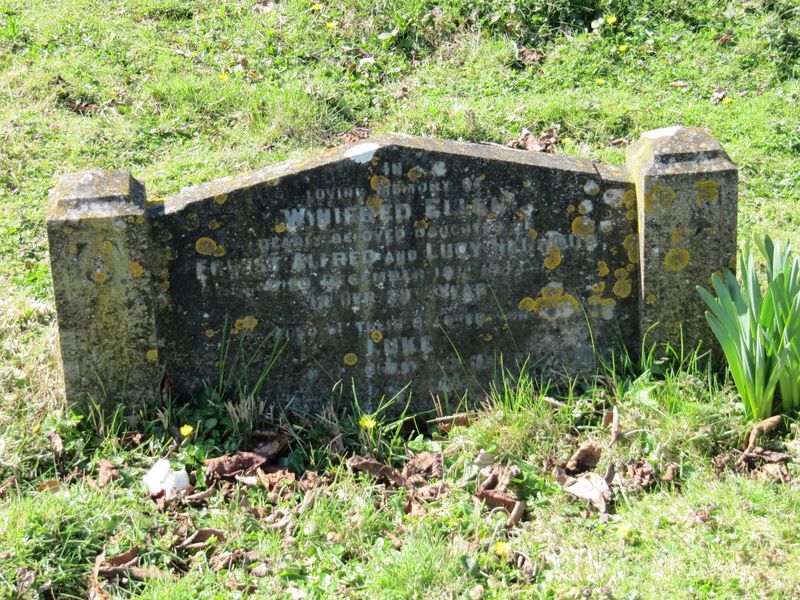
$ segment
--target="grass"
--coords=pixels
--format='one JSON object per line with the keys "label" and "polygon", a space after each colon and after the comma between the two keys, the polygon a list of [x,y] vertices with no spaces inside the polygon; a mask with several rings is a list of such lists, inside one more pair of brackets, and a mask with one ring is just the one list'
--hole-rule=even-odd
{"label": "grass", "polygon": [[[792,0],[637,2],[629,0],[482,2],[467,0],[320,3],[263,1],[117,0],[0,0],[0,400],[0,486],[14,479],[0,495],[0,597],[85,598],[94,557],[105,547],[108,557],[138,545],[141,562],[181,576],[107,586],[112,597],[172,598],[233,596],[438,598],[577,597],[791,597],[799,595],[796,485],[765,482],[750,474],[714,473],[709,459],[742,443],[744,417],[730,384],[691,362],[675,370],[653,363],[603,373],[595,386],[574,386],[557,411],[544,399],[547,389],[521,378],[496,391],[471,426],[407,442],[414,449],[442,449],[449,493],[428,505],[424,517],[404,513],[406,494],[346,472],[328,446],[338,425],[351,450],[363,451],[364,436],[353,422],[332,415],[298,425],[285,462],[295,466],[332,470],[337,480],[297,522],[291,535],[265,529],[251,508],[273,509],[266,491],[239,485],[228,499],[215,493],[204,507],[162,511],[140,491],[141,475],[168,451],[204,486],[203,458],[221,453],[242,435],[220,398],[103,425],[65,412],[57,366],[53,304],[44,230],[46,194],[61,174],[86,167],[126,168],[147,184],[149,195],[170,195],[182,187],[334,145],[353,127],[475,141],[507,142],[527,129],[559,128],[562,152],[622,164],[624,151],[616,140],[633,141],[645,130],[676,124],[709,127],[740,168],[739,239],[764,233],[800,244],[800,11]],[[615,513],[606,523],[560,491],[549,468],[588,439],[605,449],[600,467],[644,458],[660,469],[671,461],[680,464],[680,483],[618,497]],[[527,502],[529,519],[507,530],[504,516],[475,504],[476,458],[483,449],[522,469],[515,489]],[[185,528],[218,527],[227,539],[191,558],[173,548]],[[215,572],[210,563],[221,551],[252,551],[268,566],[262,578],[241,565]],[[493,550],[499,540],[530,557],[536,573],[532,580]],[[601,415],[616,404],[625,438],[610,448]],[[102,457],[119,466],[121,478],[98,491],[91,488]],[[182,420],[201,425],[191,443],[172,444]],[[409,448],[391,434],[386,456],[401,463]],[[518,46],[539,50],[546,58],[530,65],[519,60]],[[295,508],[303,497],[297,490],[278,500],[278,508]],[[795,430],[785,429],[775,445],[793,447]],[[728,89],[724,103],[710,101],[716,86]],[[63,440],[63,455],[54,454],[53,433]],[[130,442],[136,430],[149,435],[139,444]],[[274,415],[275,423],[289,427],[288,416]],[[28,569],[35,576],[24,592]]]}

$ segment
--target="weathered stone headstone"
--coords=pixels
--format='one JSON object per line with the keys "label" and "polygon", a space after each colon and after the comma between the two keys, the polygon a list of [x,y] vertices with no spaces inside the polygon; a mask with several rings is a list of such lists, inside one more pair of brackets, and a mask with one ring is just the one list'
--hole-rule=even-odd
{"label": "weathered stone headstone", "polygon": [[[660,143],[641,145],[628,171],[575,158],[478,145],[392,135],[190,188],[171,198],[146,201],[140,185],[123,172],[95,171],[66,177],[52,193],[48,228],[68,399],[77,403],[88,397],[145,401],[165,375],[172,392],[188,396],[236,377],[253,387],[272,349],[281,350],[263,390],[277,402],[315,406],[330,400],[333,389],[354,389],[365,405],[404,389],[413,393],[416,407],[429,406],[431,394],[456,399],[466,393],[480,397],[506,368],[514,373],[524,364],[538,373],[572,375],[593,370],[595,356],[623,346],[638,351],[643,324],[680,315],[693,324],[703,315],[693,289],[735,254],[735,169],[705,132],[680,128],[651,136]],[[665,261],[666,272],[640,265],[639,255]],[[651,203],[662,188],[673,189],[678,201]],[[665,150],[665,139],[683,139],[680,151]],[[677,247],[682,270],[669,267]],[[697,235],[700,225],[720,233]],[[691,211],[683,208],[694,189]],[[676,297],[669,285],[688,298]]]}

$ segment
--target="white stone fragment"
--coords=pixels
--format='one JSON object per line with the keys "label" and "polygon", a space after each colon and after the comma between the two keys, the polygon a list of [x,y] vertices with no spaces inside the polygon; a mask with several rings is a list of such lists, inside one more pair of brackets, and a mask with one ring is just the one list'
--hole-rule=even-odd
{"label": "white stone fragment", "polygon": [[159,459],[147,473],[143,476],[143,482],[152,496],[163,492],[166,500],[173,498],[179,492],[189,487],[189,480],[187,472],[183,469],[176,471],[171,470],[170,464],[167,459]]}
{"label": "white stone fragment", "polygon": [[364,144],[359,144],[350,148],[345,152],[345,156],[357,163],[361,164],[365,164],[372,160],[375,153],[380,147],[380,145],[376,143],[362,143]]}

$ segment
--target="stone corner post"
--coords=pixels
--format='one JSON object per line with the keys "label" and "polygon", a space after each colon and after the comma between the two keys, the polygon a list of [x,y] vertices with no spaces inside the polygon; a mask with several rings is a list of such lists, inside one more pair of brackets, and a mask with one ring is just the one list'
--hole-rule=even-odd
{"label": "stone corner post", "polygon": [[94,400],[107,412],[124,402],[126,411],[157,399],[161,373],[159,361],[154,309],[155,296],[151,271],[152,247],[144,187],[125,170],[91,170],[65,175],[51,192],[47,216],[47,229],[66,395],[69,405],[81,405]]}
{"label": "stone corner post", "polygon": [[627,169],[636,186],[640,264],[640,325],[645,347],[669,344],[677,351],[690,352],[701,342],[703,349],[714,348],[716,344],[704,316],[706,308],[695,288],[699,285],[710,288],[710,276],[726,268],[735,269],[737,223],[738,171],[719,143],[705,129],[677,126],[647,132],[627,150]]}

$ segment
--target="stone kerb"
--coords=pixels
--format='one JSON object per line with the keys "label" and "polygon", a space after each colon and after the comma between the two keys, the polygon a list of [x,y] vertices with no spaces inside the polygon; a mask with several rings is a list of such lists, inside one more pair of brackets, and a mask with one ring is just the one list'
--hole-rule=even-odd
{"label": "stone kerb", "polygon": [[627,166],[637,188],[641,266],[640,273],[640,326],[647,343],[670,344],[674,348],[693,349],[702,341],[707,349],[714,339],[704,317],[705,307],[695,289],[698,285],[710,287],[710,276],[726,268],[735,269],[738,192],[738,171],[718,142],[706,130],[687,127],[670,127],[645,133],[627,151]]}
{"label": "stone kerb", "polygon": [[[125,172],[95,172],[66,176],[53,192],[48,223],[67,395],[74,403],[101,392],[113,398],[152,398],[164,373],[174,392],[190,396],[219,380],[236,355],[258,378],[257,355],[266,346],[282,350],[267,387],[273,400],[313,407],[331,400],[331,390],[354,387],[365,404],[398,392],[413,392],[417,408],[428,406],[431,393],[455,400],[465,394],[482,396],[503,365],[513,370],[524,362],[544,374],[561,376],[594,370],[594,357],[625,344],[635,354],[642,343],[640,325],[672,316],[674,310],[694,310],[692,302],[680,304],[662,286],[676,284],[639,261],[639,255],[660,257],[668,212],[649,209],[658,180],[684,198],[689,188],[712,202],[708,178],[718,182],[718,204],[735,209],[735,179],[719,179],[712,147],[691,164],[707,174],[684,185],[670,179],[674,165],[647,159],[662,146],[643,145],[629,171],[576,158],[517,151],[499,147],[391,135],[187,189],[162,203],[145,204],[143,188]],[[682,271],[681,289],[704,282],[710,273],[699,260],[709,251],[688,229],[726,217],[697,202],[670,241],[693,256]],[[637,235],[637,228],[653,224],[659,235]]]}
{"label": "stone kerb", "polygon": [[67,398],[72,403],[96,402],[105,405],[106,401],[125,402],[133,407],[156,397],[161,372],[155,324],[154,301],[150,264],[152,251],[143,186],[124,171],[93,170],[64,176],[51,192],[47,218],[48,239],[58,320],[62,364]]}

